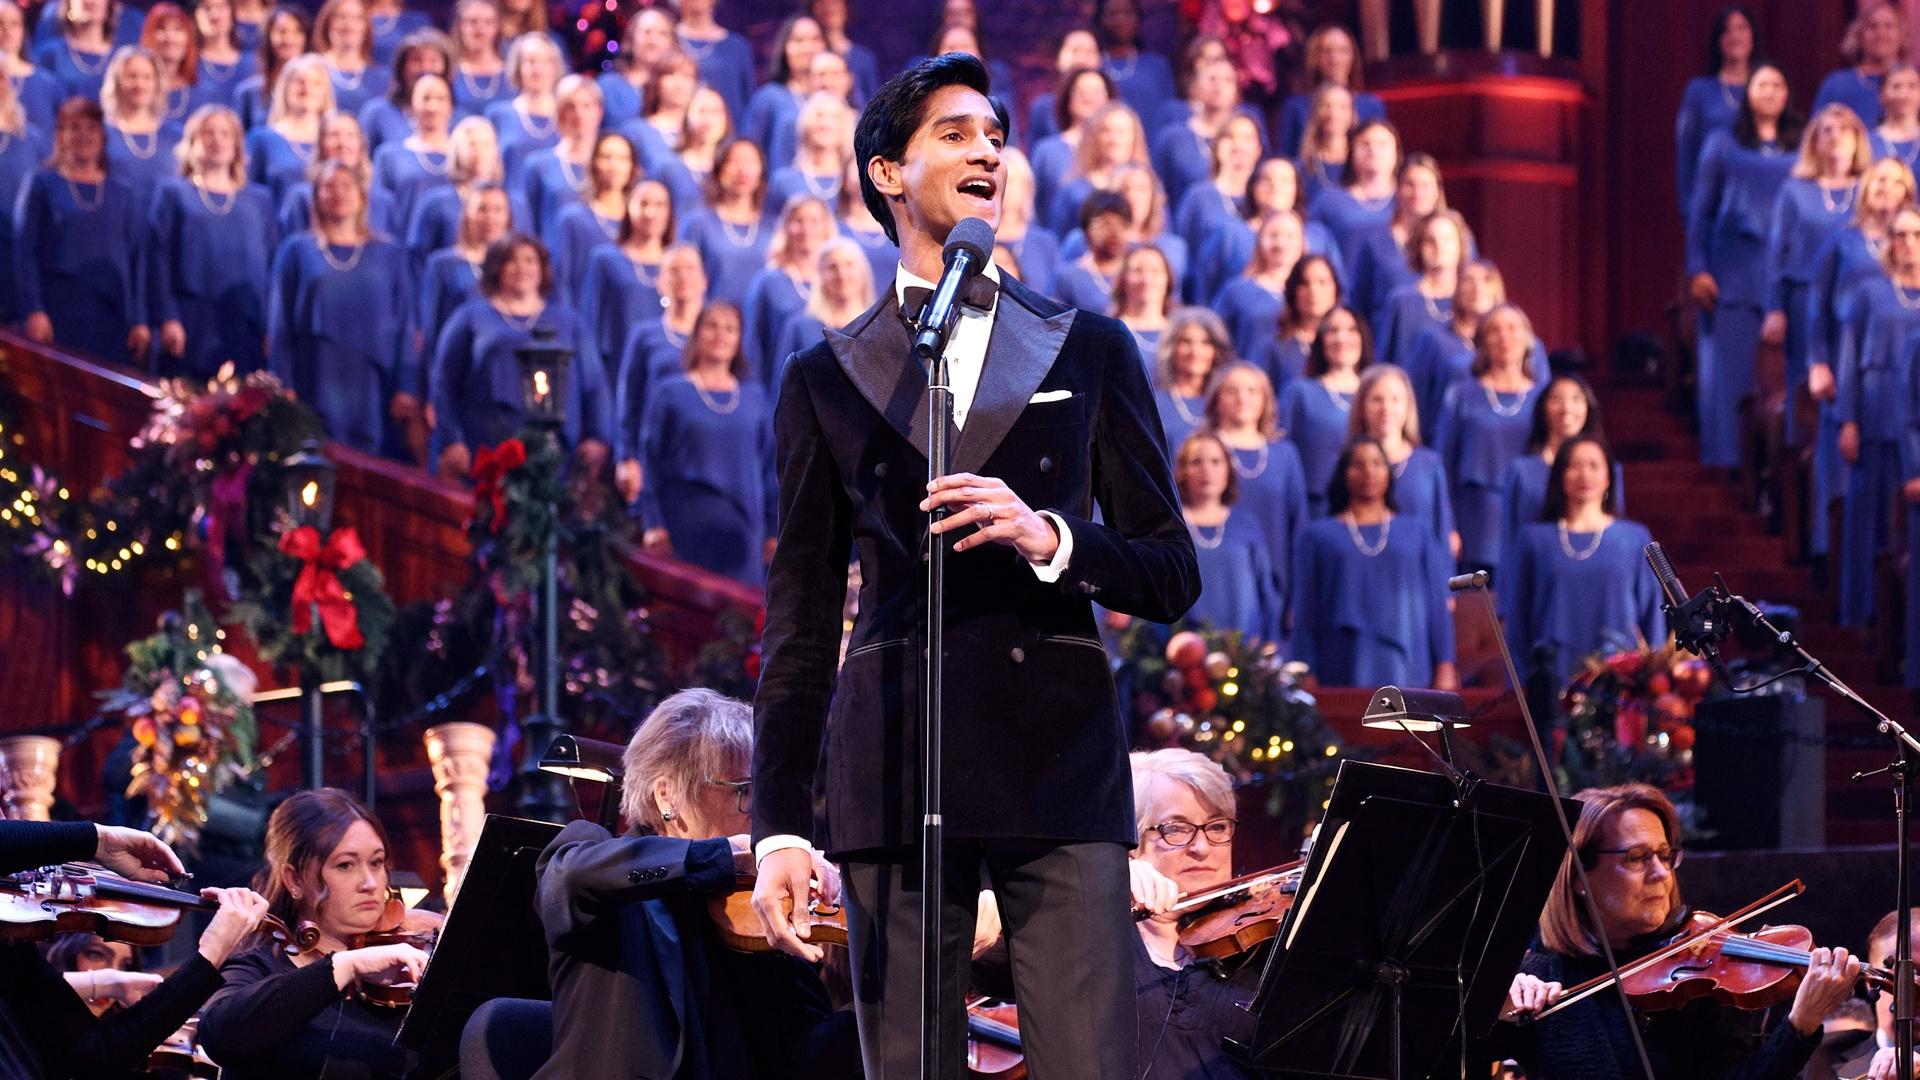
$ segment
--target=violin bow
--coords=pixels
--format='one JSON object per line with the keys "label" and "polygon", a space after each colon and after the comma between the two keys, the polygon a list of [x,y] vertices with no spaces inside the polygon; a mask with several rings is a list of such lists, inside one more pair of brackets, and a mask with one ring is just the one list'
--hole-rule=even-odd
{"label": "violin bow", "polygon": [[[1233,879],[1217,886],[1181,897],[1165,914],[1172,915],[1185,915],[1236,894],[1264,884],[1275,884],[1301,875],[1305,861],[1296,861],[1240,878]],[[1152,917],[1153,913],[1143,907],[1136,907],[1132,913],[1136,922]]]}
{"label": "violin bow", "polygon": [[[1618,978],[1623,980],[1690,948],[1723,930],[1756,917],[1802,894],[1806,887],[1800,879],[1795,879],[1758,900],[1728,915],[1718,919],[1706,927],[1681,936],[1647,955],[1620,967]],[[1531,1017],[1533,1021],[1542,1020],[1614,984],[1616,975],[1608,973],[1582,983],[1565,993],[1555,1004]]]}

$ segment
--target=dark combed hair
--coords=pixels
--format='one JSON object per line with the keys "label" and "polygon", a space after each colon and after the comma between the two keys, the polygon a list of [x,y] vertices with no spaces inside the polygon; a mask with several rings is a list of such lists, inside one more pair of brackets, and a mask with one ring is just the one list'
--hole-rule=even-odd
{"label": "dark combed hair", "polygon": [[886,198],[877,190],[869,174],[869,164],[877,157],[896,162],[902,161],[912,137],[924,121],[925,104],[939,90],[952,85],[966,86],[989,98],[1002,131],[1011,138],[1011,125],[1004,104],[991,96],[988,70],[976,56],[964,53],[948,53],[922,60],[888,80],[869,102],[859,118],[854,139],[854,156],[858,167],[862,197],[867,208],[883,228],[890,241],[898,245],[898,235]]}
{"label": "dark combed hair", "polygon": [[268,820],[265,842],[265,863],[254,876],[254,889],[269,901],[269,911],[291,927],[299,921],[299,909],[285,882],[281,869],[291,867],[296,877],[318,881],[318,865],[326,859],[355,821],[366,821],[385,848],[391,846],[383,825],[371,810],[348,793],[332,787],[300,791],[279,805]]}
{"label": "dark combed hair", "polygon": [[1318,378],[1331,370],[1325,346],[1326,327],[1334,314],[1343,312],[1349,315],[1355,323],[1361,339],[1361,353],[1355,368],[1356,373],[1365,371],[1375,360],[1373,343],[1367,321],[1352,307],[1338,303],[1323,315],[1315,332],[1304,367],[1304,373],[1307,378]]}
{"label": "dark combed hair", "polygon": [[1603,457],[1608,483],[1602,498],[1601,509],[1605,514],[1615,515],[1617,502],[1614,482],[1616,459],[1605,440],[1596,435],[1583,433],[1567,439],[1558,449],[1550,469],[1541,521],[1557,522],[1568,514],[1568,502],[1564,484],[1573,450],[1585,444],[1598,448]]}
{"label": "dark combed hair", "polygon": [[1346,472],[1356,451],[1363,446],[1371,446],[1388,462],[1387,475],[1387,486],[1384,496],[1384,505],[1390,511],[1397,512],[1394,471],[1382,444],[1377,440],[1370,437],[1357,437],[1349,441],[1342,450],[1336,462],[1327,492],[1329,514],[1340,514],[1347,510],[1351,502],[1351,494],[1347,486]]}
{"label": "dark combed hair", "polygon": [[516,231],[507,234],[489,245],[483,258],[480,274],[481,293],[490,299],[500,293],[502,272],[505,265],[515,252],[524,247],[535,251],[541,266],[540,294],[544,297],[551,297],[554,286],[550,253],[542,242],[531,235]]}
{"label": "dark combed hair", "polygon": [[[1805,124],[1805,117],[1793,108],[1791,102],[1791,83],[1789,82],[1789,99],[1777,122],[1776,142],[1783,148],[1798,147]],[[1732,128],[1732,134],[1736,142],[1748,149],[1757,149],[1759,145],[1758,127],[1752,109],[1750,93],[1741,103]],[[1750,67],[1748,86],[1762,70],[1771,69],[1785,78],[1785,71],[1774,62],[1756,57]]]}
{"label": "dark combed hair", "polygon": [[1759,55],[1757,25],[1748,9],[1742,4],[1731,4],[1721,9],[1714,21],[1707,44],[1705,74],[1710,77],[1717,76],[1725,62],[1725,58],[1721,51],[1720,40],[1726,31],[1733,17],[1738,16],[1745,19],[1755,39],[1752,57],[1756,59]]}
{"label": "dark combed hair", "polygon": [[1532,413],[1530,430],[1526,449],[1529,454],[1542,453],[1549,443],[1548,423],[1546,405],[1555,385],[1564,382],[1574,385],[1584,397],[1587,408],[1586,420],[1578,434],[1594,436],[1604,440],[1605,436],[1600,404],[1595,393],[1588,382],[1578,374],[1566,373],[1552,377],[1537,398]]}

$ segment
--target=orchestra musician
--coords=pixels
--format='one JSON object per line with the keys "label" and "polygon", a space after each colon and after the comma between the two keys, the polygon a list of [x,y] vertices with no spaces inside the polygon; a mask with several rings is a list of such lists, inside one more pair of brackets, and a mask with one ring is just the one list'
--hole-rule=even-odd
{"label": "orchestra musician", "polygon": [[[1661,1080],[1724,1078],[1744,1080],[1791,1080],[1819,1046],[1823,1017],[1852,992],[1862,965],[1843,948],[1815,948],[1788,1012],[1756,1048],[1749,1037],[1752,1016],[1703,997],[1674,1010],[1624,1016],[1616,989],[1607,989],[1537,1022],[1526,1019],[1556,1003],[1564,989],[1607,971],[1599,941],[1602,935],[1622,966],[1671,939],[1691,914],[1682,902],[1678,870],[1683,852],[1677,811],[1665,795],[1649,785],[1635,783],[1577,793],[1584,806],[1574,830],[1574,850],[1563,863],[1539,923],[1539,940],[1514,979],[1492,1041],[1499,1057],[1517,1060],[1528,1076],[1568,1080],[1622,1080],[1643,1075],[1626,1023],[1638,1024],[1654,1076]],[[1592,925],[1571,860],[1581,859],[1600,920]]]}
{"label": "orchestra musician", "polygon": [[[254,878],[271,909],[289,928],[310,921],[320,930],[318,946],[291,956],[280,944],[261,936],[250,949],[232,957],[220,971],[227,983],[209,1002],[199,1030],[202,1044],[230,1080],[342,1077],[374,1078],[404,1076],[412,1066],[411,1053],[393,1043],[405,1010],[370,1004],[352,992],[363,983],[392,983],[420,978],[428,955],[409,943],[354,948],[354,938],[376,930],[389,913],[388,839],[383,825],[366,806],[340,789],[320,788],[298,792],[275,809],[266,826],[265,865]],[[436,921],[429,913],[409,913],[409,926]]]}
{"label": "orchestra musician", "polygon": [[[1136,1076],[1126,853],[1136,842],[1123,734],[1091,603],[1156,622],[1176,621],[1195,601],[1200,583],[1145,373],[1130,333],[1111,317],[1059,306],[991,265],[974,281],[947,345],[958,433],[952,474],[926,483],[924,373],[908,356],[907,290],[933,287],[949,231],[962,218],[998,219],[1008,124],[977,57],[944,53],[908,68],[875,94],[855,132],[864,199],[902,251],[899,273],[875,309],[786,362],[776,409],[780,526],[769,578],[756,722],[753,822],[758,870],[754,904],[778,948],[815,959],[804,902],[819,850],[842,863],[857,1010],[867,1080],[919,1075],[921,917],[917,744],[923,538],[930,509],[954,511],[934,528],[955,542],[947,571],[947,670],[962,673],[945,691],[944,856],[942,1074],[957,1078],[962,1066],[964,984],[982,862],[986,865],[1008,934],[1026,1058],[1035,1076]],[[851,649],[837,676],[849,548],[858,552],[862,587]]]}
{"label": "orchestra musician", "polygon": [[[1879,989],[1870,995],[1872,1023],[1857,1041],[1834,1033],[1829,1019],[1829,1031],[1820,1049],[1802,1075],[1805,1080],[1833,1080],[1865,1077],[1869,1080],[1894,1080],[1898,1076],[1893,993],[1886,989]],[[1892,970],[1896,952],[1899,911],[1889,912],[1878,921],[1868,936],[1866,963],[1884,970]],[[1913,925],[1920,929],[1920,909],[1913,909]]]}

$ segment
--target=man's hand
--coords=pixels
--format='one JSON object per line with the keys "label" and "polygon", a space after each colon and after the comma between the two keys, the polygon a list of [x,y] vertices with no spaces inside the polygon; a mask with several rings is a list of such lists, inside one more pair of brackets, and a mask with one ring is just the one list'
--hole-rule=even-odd
{"label": "man's hand", "polygon": [[1507,1000],[1499,1015],[1500,1020],[1510,1022],[1522,1017],[1531,1016],[1551,1006],[1561,997],[1563,990],[1562,984],[1555,982],[1545,982],[1534,976],[1524,973],[1517,973],[1512,982]]}
{"label": "man's hand", "polygon": [[777,950],[810,962],[817,962],[825,955],[819,946],[808,943],[811,932],[811,919],[807,905],[814,862],[813,855],[807,849],[794,847],[772,851],[759,863],[751,904],[761,919],[768,943]]}
{"label": "man's hand", "polygon": [[977,531],[958,540],[952,549],[958,552],[996,542],[1014,548],[1031,563],[1044,564],[1052,560],[1060,541],[1051,523],[1028,507],[1001,479],[957,472],[928,483],[929,496],[918,505],[923,513],[942,506],[958,509],[931,527],[935,533],[947,533],[970,525],[978,527]]}
{"label": "man's hand", "polygon": [[98,825],[95,861],[123,877],[152,884],[164,884],[185,874],[185,868],[169,846],[150,833],[125,827]]}
{"label": "man's hand", "polygon": [[1164,917],[1180,899],[1180,890],[1177,884],[1143,859],[1136,858],[1129,860],[1130,888],[1134,905],[1145,909],[1157,918]]}

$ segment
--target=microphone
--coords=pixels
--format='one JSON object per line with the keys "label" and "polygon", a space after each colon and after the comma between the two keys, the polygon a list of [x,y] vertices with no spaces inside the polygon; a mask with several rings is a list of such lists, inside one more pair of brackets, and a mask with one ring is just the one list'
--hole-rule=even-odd
{"label": "microphone", "polygon": [[1681,584],[1661,544],[1656,541],[1646,545],[1643,553],[1661,587],[1666,599],[1666,606],[1669,612],[1683,607],[1688,601],[1687,593]]}
{"label": "microphone", "polygon": [[931,361],[940,354],[960,308],[959,296],[966,283],[988,263],[995,245],[993,228],[980,218],[964,218],[952,227],[943,250],[943,272],[924,309],[917,314],[913,351],[923,361]]}
{"label": "microphone", "polygon": [[1469,573],[1453,576],[1448,579],[1447,586],[1450,592],[1459,592],[1474,589],[1483,589],[1488,585],[1489,573],[1483,569]]}
{"label": "microphone", "polygon": [[1693,596],[1688,596],[1662,546],[1657,542],[1650,542],[1642,552],[1652,569],[1666,598],[1664,609],[1678,646],[1706,660],[1725,685],[1733,687],[1733,680],[1718,653],[1718,644],[1731,631],[1724,614],[1728,603],[1727,594],[1716,584]]}

